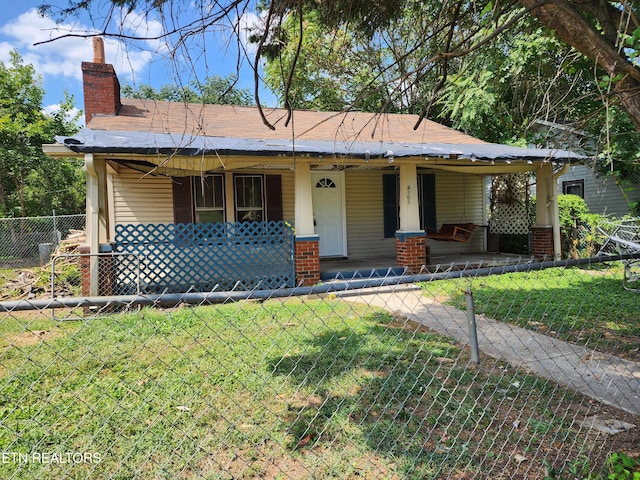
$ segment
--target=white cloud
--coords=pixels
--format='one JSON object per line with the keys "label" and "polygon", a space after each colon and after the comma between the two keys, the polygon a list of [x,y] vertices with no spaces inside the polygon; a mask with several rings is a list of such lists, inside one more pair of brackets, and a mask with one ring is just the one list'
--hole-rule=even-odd
{"label": "white cloud", "polygon": [[37,72],[43,75],[60,75],[58,76],[80,78],[80,62],[92,59],[92,47],[90,42],[81,38],[66,38],[38,45],[33,44],[46,41],[73,31],[88,31],[88,29],[78,25],[66,24],[56,24],[53,20],[42,17],[33,9],[22,14],[15,19],[1,26],[0,32],[7,40],[0,45],[0,58],[8,57],[8,52],[13,49],[17,49],[27,63],[33,64]]}
{"label": "white cloud", "polygon": [[135,36],[142,38],[147,38],[146,42],[150,47],[161,48],[162,46],[162,41],[160,37],[162,36],[164,29],[161,23],[154,19],[149,18],[149,16],[138,12],[133,12],[125,13],[124,10],[121,10],[120,22],[123,32]]}
{"label": "white cloud", "polygon": [[0,62],[6,63],[10,61],[10,57],[9,52],[15,47],[11,44],[7,42],[0,42]]}
{"label": "white cloud", "polygon": [[[54,114],[60,110],[60,104],[53,104],[47,106],[43,108],[43,112],[48,115]],[[74,108],[67,112],[66,117],[67,121],[71,121],[77,116],[80,111],[78,108]],[[86,116],[82,115],[78,118],[77,123],[79,125],[85,125],[85,117]]]}
{"label": "white cloud", "polygon": [[265,27],[264,22],[264,14],[261,16],[253,12],[246,12],[236,20],[237,33],[245,51],[250,55],[256,54],[258,44],[249,42],[249,38],[253,35],[258,35],[262,33]]}
{"label": "white cloud", "polygon": [[[34,65],[36,71],[44,76],[58,76],[81,79],[81,62],[93,60],[92,38],[69,37],[58,38],[70,33],[81,34],[93,34],[96,30],[80,23],[67,23],[57,24],[52,19],[41,17],[34,8],[13,19],[0,27],[0,33],[5,39],[0,45],[0,61],[8,59],[11,49],[17,49],[25,61]],[[130,76],[145,70],[153,57],[153,51],[128,48],[121,40],[105,39],[105,57],[107,62],[113,64],[119,74]],[[162,27],[160,23],[145,16],[132,13],[122,17],[122,29],[129,34],[156,36],[161,33]],[[162,47],[159,41],[147,42],[146,48],[155,50]],[[56,37],[54,41],[46,42]]]}

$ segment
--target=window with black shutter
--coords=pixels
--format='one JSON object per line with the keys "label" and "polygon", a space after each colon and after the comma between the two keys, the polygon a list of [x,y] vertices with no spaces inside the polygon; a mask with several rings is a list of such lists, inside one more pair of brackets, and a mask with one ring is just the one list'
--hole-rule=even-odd
{"label": "window with black shutter", "polygon": [[173,177],[173,190],[174,223],[186,223],[215,222],[252,220],[259,221],[265,220],[274,221],[283,220],[282,186],[281,175],[273,174],[264,175],[256,174],[245,175],[241,174],[235,175],[231,186],[234,190],[235,208],[235,219],[226,219],[225,190],[230,185],[225,185],[223,174],[188,177]]}
{"label": "window with black shutter", "polygon": [[194,223],[193,191],[192,190],[192,177],[173,177],[172,180],[174,217],[174,224],[184,223],[182,224]]}

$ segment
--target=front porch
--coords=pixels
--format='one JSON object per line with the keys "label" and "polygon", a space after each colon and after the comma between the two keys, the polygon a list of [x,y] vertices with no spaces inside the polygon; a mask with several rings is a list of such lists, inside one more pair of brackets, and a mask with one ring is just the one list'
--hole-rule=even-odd
{"label": "front porch", "polygon": [[[294,228],[284,222],[241,222],[237,223],[175,224],[120,224],[116,226],[115,242],[101,254],[97,282],[101,295],[141,293],[145,294],[166,292],[207,291],[214,289],[271,289],[338,280],[362,279],[494,266],[521,263],[520,256],[494,252],[472,252],[460,250],[440,250],[425,245],[425,237],[421,235],[406,236],[404,243],[410,243],[409,249],[398,239],[403,254],[411,253],[411,263],[402,263],[403,255],[379,255],[368,257],[319,257],[318,249],[319,240],[317,236],[294,239]],[[82,280],[85,294],[91,294],[91,275],[85,275]],[[92,271],[88,256],[85,267],[86,273]],[[313,282],[308,282],[306,276],[313,277]]]}
{"label": "front porch", "polygon": [[[399,266],[395,256],[353,259],[345,258],[330,258],[320,259],[320,279],[324,281],[375,278],[381,278],[387,276],[396,276],[406,274],[406,267]],[[521,255],[495,252],[480,252],[472,253],[462,252],[460,253],[448,253],[432,254],[429,263],[425,266],[425,270],[431,272],[453,269],[457,270],[517,264],[529,260]]]}

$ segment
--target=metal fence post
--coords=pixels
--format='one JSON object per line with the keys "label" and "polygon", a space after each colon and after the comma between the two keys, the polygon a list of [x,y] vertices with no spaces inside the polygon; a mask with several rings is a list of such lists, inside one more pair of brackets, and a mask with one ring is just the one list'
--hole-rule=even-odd
{"label": "metal fence post", "polygon": [[59,243],[58,238],[57,231],[56,218],[55,209],[52,210],[53,231],[52,238],[54,250],[56,249]]}
{"label": "metal fence post", "polygon": [[477,329],[475,315],[475,310],[473,296],[472,292],[468,289],[465,292],[466,306],[468,322],[469,337],[472,362],[479,365],[479,352],[477,336]]}

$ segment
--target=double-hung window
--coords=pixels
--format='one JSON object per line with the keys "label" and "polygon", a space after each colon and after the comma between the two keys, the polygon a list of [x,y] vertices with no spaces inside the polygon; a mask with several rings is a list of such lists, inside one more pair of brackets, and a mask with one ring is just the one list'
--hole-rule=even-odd
{"label": "double-hung window", "polygon": [[194,177],[193,187],[194,185],[195,213],[195,223],[225,222],[224,187],[224,177],[221,175],[207,175],[209,176]]}
{"label": "double-hung window", "polygon": [[282,182],[280,174],[238,174],[232,176],[228,174],[214,174],[201,176],[181,177],[174,177],[172,184],[173,189],[174,223],[207,223],[253,221],[283,221]]}
{"label": "double-hung window", "polygon": [[562,186],[563,194],[571,194],[576,195],[584,199],[584,180],[575,180],[573,181],[563,181]]}
{"label": "double-hung window", "polygon": [[265,209],[263,175],[234,175],[235,189],[236,217],[237,221],[262,221],[265,217]]}

